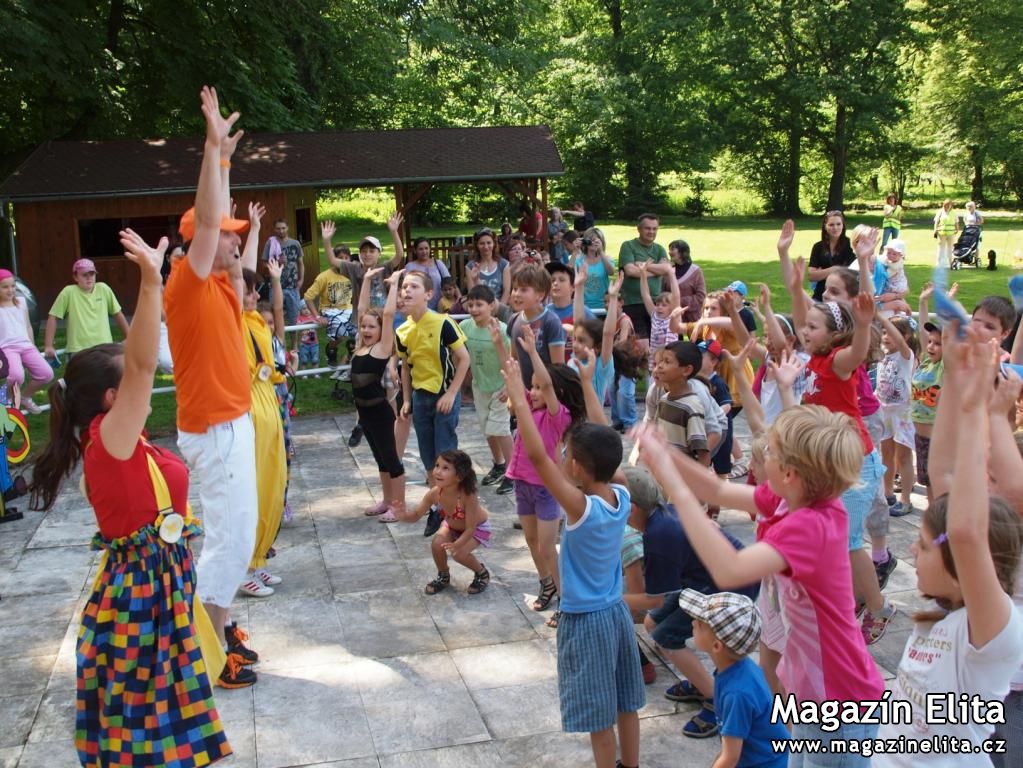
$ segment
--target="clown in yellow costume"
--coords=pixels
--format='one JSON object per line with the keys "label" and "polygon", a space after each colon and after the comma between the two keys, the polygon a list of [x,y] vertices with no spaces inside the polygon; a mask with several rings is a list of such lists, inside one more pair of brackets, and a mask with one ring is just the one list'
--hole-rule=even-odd
{"label": "clown in yellow costume", "polygon": [[[280,583],[281,579],[267,570],[267,554],[278,532],[283,515],[287,473],[283,426],[274,385],[284,379],[274,365],[271,330],[261,313],[257,311],[259,274],[246,269],[244,273],[245,289],[242,318],[252,387],[252,418],[255,434],[257,484],[259,509],[255,549],[250,562],[251,576],[240,588],[243,593],[251,596],[264,597],[273,594],[273,586]],[[282,296],[280,284],[281,264],[271,261],[269,266],[273,287],[275,325],[282,333],[284,328]]]}

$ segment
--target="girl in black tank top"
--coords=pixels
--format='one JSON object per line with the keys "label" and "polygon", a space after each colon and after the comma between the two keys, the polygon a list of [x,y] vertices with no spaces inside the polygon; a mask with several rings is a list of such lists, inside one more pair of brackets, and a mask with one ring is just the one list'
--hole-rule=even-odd
{"label": "girl in black tank top", "polygon": [[373,276],[384,270],[374,269],[366,272],[359,301],[358,334],[358,346],[351,360],[351,380],[354,399],[359,415],[359,420],[378,467],[382,489],[380,502],[364,510],[367,516],[379,516],[380,522],[397,522],[396,512],[403,512],[405,505],[405,472],[395,444],[395,414],[388,400],[383,381],[388,361],[393,352],[397,288],[403,270],[398,270],[385,280],[388,290],[386,302],[382,310],[369,307],[368,287]]}

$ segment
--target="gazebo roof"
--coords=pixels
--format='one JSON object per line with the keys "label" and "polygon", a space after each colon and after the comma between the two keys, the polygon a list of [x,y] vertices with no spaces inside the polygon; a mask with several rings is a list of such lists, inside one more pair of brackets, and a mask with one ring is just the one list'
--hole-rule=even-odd
{"label": "gazebo roof", "polygon": [[[409,129],[405,130],[255,134],[244,136],[232,160],[231,189],[306,187],[325,188],[385,186],[416,183],[466,183],[562,176],[565,170],[548,126],[510,126],[502,127]],[[202,137],[182,139],[49,142],[38,147],[12,175],[0,185],[0,199],[18,202],[181,193],[194,190],[203,148]]]}

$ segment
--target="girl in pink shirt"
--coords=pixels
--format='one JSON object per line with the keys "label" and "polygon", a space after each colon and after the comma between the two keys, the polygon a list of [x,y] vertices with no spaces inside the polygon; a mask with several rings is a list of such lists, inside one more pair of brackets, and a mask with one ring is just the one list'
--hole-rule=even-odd
{"label": "girl in pink shirt", "polygon": [[[53,369],[36,347],[28,312],[25,302],[17,297],[14,275],[8,270],[0,268],[0,348],[7,357],[9,365],[8,382],[22,387],[20,404],[21,409],[37,415],[41,409],[32,399],[32,394],[53,379]],[[26,384],[26,368],[32,379]]]}
{"label": "girl in pink shirt", "polygon": [[[655,429],[644,429],[638,438],[642,457],[677,510],[681,522],[695,550],[718,586],[724,590],[762,578],[783,612],[787,631],[784,654],[777,671],[785,691],[799,703],[880,701],[885,684],[863,642],[856,620],[849,559],[847,555],[848,518],[837,496],[859,480],[863,456],[862,439],[848,416],[805,404],[784,411],[769,430],[764,470],[768,488],[758,488],[726,482],[668,445]],[[717,526],[705,514],[696,496],[707,502],[743,511],[751,515],[774,516],[783,504],[788,509],[763,532],[763,539],[741,551],[734,550]],[[832,740],[873,738],[878,726],[846,721],[826,732],[820,723],[799,722],[799,707],[794,707],[793,737]],[[869,758],[848,754],[848,766],[869,766]]]}

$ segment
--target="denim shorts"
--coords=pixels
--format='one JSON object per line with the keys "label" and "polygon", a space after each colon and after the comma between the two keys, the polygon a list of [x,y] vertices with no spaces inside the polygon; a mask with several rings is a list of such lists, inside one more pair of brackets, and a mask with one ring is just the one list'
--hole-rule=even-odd
{"label": "denim shorts", "polygon": [[539,520],[548,521],[560,520],[562,512],[557,502],[547,489],[543,486],[516,479],[514,480],[516,503],[516,511],[519,516],[530,516],[535,515]]}
{"label": "denim shorts", "polygon": [[864,457],[859,481],[841,496],[841,500],[847,511],[849,524],[849,551],[860,549],[863,545],[865,525],[866,519],[873,505],[878,486],[885,471],[876,447],[872,452]]}
{"label": "denim shorts", "polygon": [[649,612],[650,618],[656,625],[651,635],[655,642],[661,647],[667,650],[679,650],[685,648],[687,640],[692,637],[693,629],[693,621],[691,616],[679,606],[680,590],[665,595],[663,605]]}
{"label": "denim shorts", "polygon": [[[819,724],[795,724],[792,731],[792,740],[819,740],[826,744],[835,741],[844,741],[852,739],[860,741],[876,738],[879,725],[846,724],[831,732],[824,731]],[[790,753],[788,767],[793,768],[869,768],[872,759],[859,754],[822,752],[820,754]]]}

